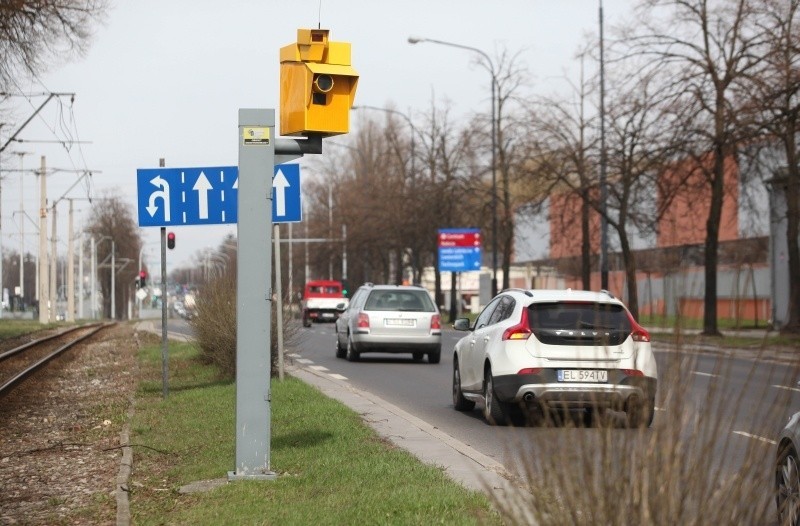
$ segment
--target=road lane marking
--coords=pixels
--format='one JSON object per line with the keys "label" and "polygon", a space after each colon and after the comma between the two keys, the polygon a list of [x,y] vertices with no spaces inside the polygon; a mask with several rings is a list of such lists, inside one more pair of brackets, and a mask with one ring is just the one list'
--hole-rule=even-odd
{"label": "road lane marking", "polygon": [[771,386],[778,389],[782,389],[796,392],[800,392],[800,388],[784,386],[780,385],[773,385]]}
{"label": "road lane marking", "polygon": [[712,377],[717,377],[720,375],[708,373],[703,372],[695,371],[692,373],[699,376]]}
{"label": "road lane marking", "polygon": [[318,371],[323,372],[330,370],[326,367],[317,365],[313,365],[308,368]]}
{"label": "road lane marking", "polygon": [[298,358],[295,360],[299,363],[307,365],[313,363],[313,361],[309,359],[299,358]]}
{"label": "road lane marking", "polygon": [[329,376],[335,379],[342,380],[348,380],[348,378],[342,375],[334,373],[330,374],[329,375]]}
{"label": "road lane marking", "polygon": [[777,442],[768,438],[763,437],[742,431],[733,431],[733,435],[734,434],[757,440],[773,445],[777,445]]}
{"label": "road lane marking", "polygon": [[288,353],[287,356],[293,358],[300,358],[300,355],[296,353]]}

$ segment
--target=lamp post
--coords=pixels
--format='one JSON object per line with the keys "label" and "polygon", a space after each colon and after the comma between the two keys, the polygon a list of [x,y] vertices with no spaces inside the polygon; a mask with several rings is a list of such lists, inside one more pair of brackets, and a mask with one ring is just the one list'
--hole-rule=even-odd
{"label": "lamp post", "polygon": [[498,290],[497,283],[497,199],[496,176],[496,104],[497,76],[494,64],[489,55],[485,52],[475,47],[444,41],[433,39],[417,37],[408,37],[409,44],[414,44],[427,42],[466,50],[481,55],[486,61],[488,66],[486,66],[491,76],[491,161],[492,183],[492,198],[491,202],[492,216],[492,281],[491,289],[492,298],[496,295]]}

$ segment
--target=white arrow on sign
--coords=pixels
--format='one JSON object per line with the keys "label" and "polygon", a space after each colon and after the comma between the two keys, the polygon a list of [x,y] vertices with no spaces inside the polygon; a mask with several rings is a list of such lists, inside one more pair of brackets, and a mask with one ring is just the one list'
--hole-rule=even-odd
{"label": "white arrow on sign", "polygon": [[286,189],[290,186],[289,182],[281,170],[279,169],[273,180],[273,188],[276,188],[274,193],[276,202],[276,216],[280,217],[282,216],[286,216]]}
{"label": "white arrow on sign", "polygon": [[199,219],[208,219],[208,193],[213,187],[202,170],[197,180],[192,189],[197,191],[198,193]]}
{"label": "white arrow on sign", "polygon": [[164,203],[164,220],[169,223],[170,219],[170,210],[169,187],[168,182],[158,175],[149,182],[155,186],[161,188],[161,190],[155,191],[150,195],[147,210],[149,214],[153,217],[158,208],[155,204],[156,199],[161,198]]}

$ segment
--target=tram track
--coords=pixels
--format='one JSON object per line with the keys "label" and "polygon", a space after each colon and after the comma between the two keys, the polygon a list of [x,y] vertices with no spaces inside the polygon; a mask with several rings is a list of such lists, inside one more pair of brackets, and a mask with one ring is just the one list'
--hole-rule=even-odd
{"label": "tram track", "polygon": [[97,323],[70,328],[29,342],[4,352],[0,353],[0,398],[6,395],[27,378],[41,369],[68,350],[106,328],[115,324],[111,323]]}

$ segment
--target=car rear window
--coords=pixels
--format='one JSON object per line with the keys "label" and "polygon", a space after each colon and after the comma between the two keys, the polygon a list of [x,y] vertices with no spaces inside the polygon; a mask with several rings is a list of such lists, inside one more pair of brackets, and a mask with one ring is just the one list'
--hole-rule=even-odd
{"label": "car rear window", "polygon": [[631,325],[626,311],[620,304],[598,303],[575,303],[553,302],[551,303],[534,303],[529,306],[529,325],[532,330],[543,329],[580,329],[611,330],[625,332],[631,332]]}
{"label": "car rear window", "polygon": [[430,297],[426,291],[422,290],[373,290],[368,297],[364,307],[365,311],[412,311],[435,312],[435,307]]}

